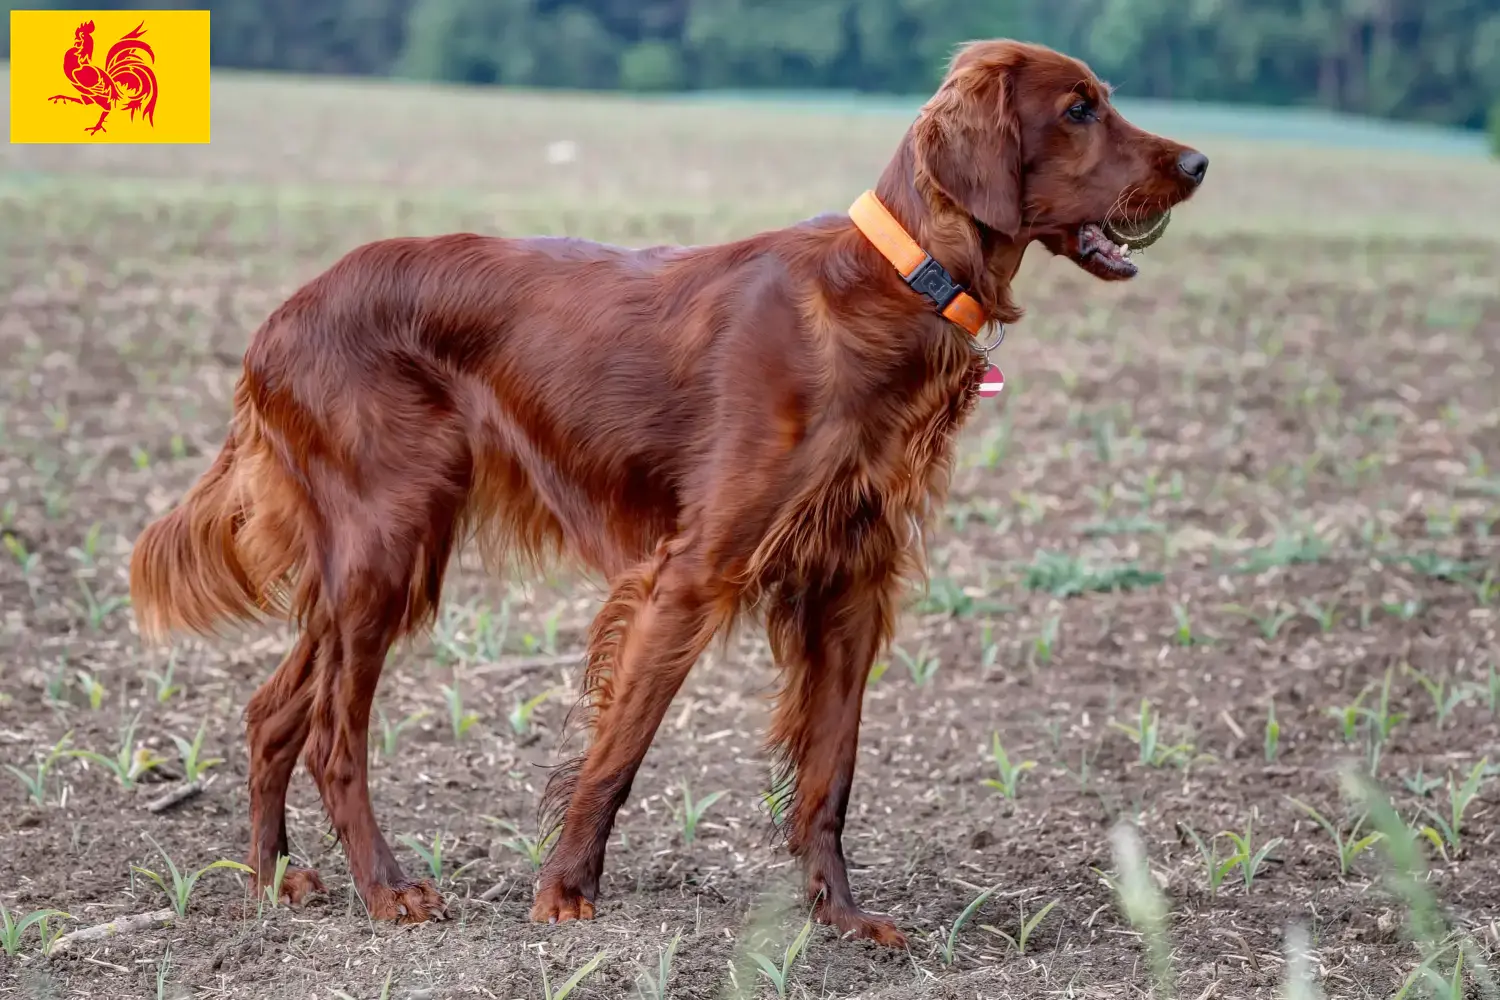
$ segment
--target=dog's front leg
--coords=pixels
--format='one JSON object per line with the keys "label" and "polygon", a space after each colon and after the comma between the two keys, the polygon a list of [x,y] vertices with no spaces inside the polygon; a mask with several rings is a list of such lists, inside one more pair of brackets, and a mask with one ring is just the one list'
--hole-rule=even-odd
{"label": "dog's front leg", "polygon": [[891,919],[862,911],[852,896],[842,844],[842,835],[855,768],[863,697],[869,672],[880,645],[891,632],[894,614],[894,581],[849,581],[794,596],[773,610],[768,630],[784,680],[770,739],[784,757],[793,793],[789,815],[789,848],[803,862],[809,897],[818,899],[816,919],[858,938],[867,938],[889,947],[904,948],[907,940]]}
{"label": "dog's front leg", "polygon": [[554,774],[544,800],[566,800],[560,837],[542,869],[531,917],[539,923],[592,918],[607,843],[617,811],[628,797],[634,777],[677,690],[731,608],[725,585],[705,570],[701,560],[678,541],[663,546],[658,556],[619,579],[591,631],[586,695],[596,709],[592,741],[581,761]]}

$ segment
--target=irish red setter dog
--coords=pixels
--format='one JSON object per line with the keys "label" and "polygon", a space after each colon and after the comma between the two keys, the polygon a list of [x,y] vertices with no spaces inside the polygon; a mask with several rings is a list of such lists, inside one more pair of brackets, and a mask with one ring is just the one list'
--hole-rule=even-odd
{"label": "irish red setter dog", "polygon": [[[561,238],[502,239],[470,234],[381,240],[355,249],[277,308],[248,346],[224,449],[177,508],[144,530],[133,554],[131,592],[141,633],[152,638],[275,613],[300,625],[300,640],[247,706],[252,867],[264,881],[288,847],[283,804],[297,757],[304,757],[371,916],[416,921],[444,915],[440,892],[403,872],[377,825],[367,788],[367,726],[387,649],[434,618],[450,554],[473,535],[494,565],[563,558],[607,580],[610,593],[590,632],[582,702],[592,739],[584,755],[553,773],[543,803],[562,831],[540,875],[531,917],[540,922],[592,917],[611,826],[674,694],[707,644],[741,615],[764,623],[783,682],[768,739],[788,795],[784,828],[822,922],[897,947],[905,940],[891,920],[862,911],[852,895],[841,845],[868,669],[892,633],[904,581],[922,577],[921,524],[944,492],[955,433],[971,408],[986,365],[971,333],[981,321],[1017,321],[1009,283],[1033,240],[1106,280],[1132,277],[1136,264],[1103,234],[1153,219],[1194,193],[1208,165],[1203,154],[1130,125],[1111,105],[1110,92],[1082,63],[1039,46],[987,40],[964,47],[873,188],[890,224],[933,259],[913,276],[846,214],[829,215],[719,246],[630,250]],[[282,891],[294,901],[322,886],[312,870],[290,868]]]}

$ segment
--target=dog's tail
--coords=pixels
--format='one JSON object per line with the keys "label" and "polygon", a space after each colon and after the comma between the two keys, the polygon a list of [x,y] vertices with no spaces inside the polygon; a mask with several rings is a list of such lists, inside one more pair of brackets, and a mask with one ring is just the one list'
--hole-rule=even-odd
{"label": "dog's tail", "polygon": [[276,506],[274,465],[243,393],[237,391],[237,422],[214,462],[174,509],[147,526],[138,538],[131,558],[130,595],[138,629],[144,639],[160,641],[175,632],[188,631],[207,636],[216,634],[221,623],[250,621],[279,604],[267,588],[278,589],[289,571],[303,562],[300,535],[275,511],[257,509],[267,505]]}

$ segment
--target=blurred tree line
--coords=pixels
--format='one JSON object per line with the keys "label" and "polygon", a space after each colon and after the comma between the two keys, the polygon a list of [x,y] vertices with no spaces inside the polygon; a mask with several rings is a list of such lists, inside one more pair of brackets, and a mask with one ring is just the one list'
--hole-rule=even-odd
{"label": "blurred tree line", "polygon": [[[306,72],[389,75],[468,83],[651,91],[708,88],[835,89],[920,95],[932,88],[956,42],[979,37],[1009,36],[1040,41],[1080,56],[1129,96],[1327,107],[1385,117],[1481,127],[1500,95],[1500,0],[215,0],[197,3],[154,0],[152,6],[212,9],[215,63],[221,66]],[[30,7],[135,8],[140,0],[31,0]]]}

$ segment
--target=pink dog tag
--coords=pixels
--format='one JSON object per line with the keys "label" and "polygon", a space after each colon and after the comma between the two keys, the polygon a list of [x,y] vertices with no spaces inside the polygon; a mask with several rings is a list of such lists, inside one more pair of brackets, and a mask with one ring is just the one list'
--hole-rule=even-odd
{"label": "pink dog tag", "polygon": [[980,396],[991,397],[999,395],[1004,387],[1004,375],[997,365],[989,365],[978,390]]}

